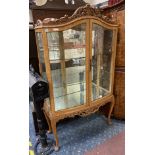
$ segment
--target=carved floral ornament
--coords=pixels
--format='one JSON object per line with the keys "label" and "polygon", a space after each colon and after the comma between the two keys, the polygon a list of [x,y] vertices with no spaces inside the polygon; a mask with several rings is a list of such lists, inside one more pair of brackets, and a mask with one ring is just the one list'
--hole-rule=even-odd
{"label": "carved floral ornament", "polygon": [[36,28],[38,26],[43,26],[56,25],[61,24],[72,21],[73,20],[79,17],[88,16],[93,16],[97,17],[106,22],[111,24],[115,24],[116,22],[113,18],[109,18],[109,17],[103,15],[103,13],[101,13],[100,9],[92,8],[88,3],[87,5],[80,7],[74,12],[72,16],[68,17],[70,16],[66,15],[65,16],[60,18],[61,19],[53,18],[45,18],[45,19],[41,21],[42,20],[37,20],[37,23],[35,24]]}
{"label": "carved floral ornament", "polygon": [[[98,111],[101,106],[105,105],[105,102],[103,102],[99,105],[93,106],[94,107],[89,107],[89,108],[78,111],[72,112],[71,114],[67,114],[63,113],[63,115],[60,115],[54,119],[56,120],[54,121],[58,122],[58,121],[68,117],[68,118],[72,118],[76,116],[77,115],[83,117],[84,117],[96,112],[97,111]],[[54,118],[53,114],[50,110],[50,106],[49,101],[45,101],[43,109],[46,113],[49,118],[49,119],[53,119]],[[112,100],[110,97],[109,102]]]}

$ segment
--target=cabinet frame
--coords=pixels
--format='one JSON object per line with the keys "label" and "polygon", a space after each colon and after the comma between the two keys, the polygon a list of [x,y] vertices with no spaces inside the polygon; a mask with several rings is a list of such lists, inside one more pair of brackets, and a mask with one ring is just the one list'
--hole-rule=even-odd
{"label": "cabinet frame", "polygon": [[[57,135],[56,128],[56,124],[58,121],[67,117],[74,117],[75,115],[86,116],[97,111],[102,106],[108,103],[110,103],[110,108],[108,116],[108,121],[109,125],[111,122],[110,118],[114,105],[114,98],[113,91],[114,75],[115,63],[116,51],[117,33],[118,29],[118,25],[113,20],[108,18],[108,17],[102,15],[99,9],[95,9],[90,7],[90,5],[86,5],[86,6],[80,8],[76,10],[74,14],[70,17],[66,16],[59,19],[53,19],[49,18],[42,21],[38,20],[38,21],[35,27],[35,33],[39,32],[42,34],[43,46],[44,57],[46,73],[47,80],[49,85],[50,105],[48,103],[45,99],[45,101],[43,109],[49,126],[49,130],[54,132],[53,133],[55,138],[56,143],[55,145],[56,151],[59,147],[58,137]],[[83,23],[86,23],[86,47],[85,54],[86,54],[85,58],[86,62],[85,61],[86,81],[86,103],[82,105],[66,109],[55,111],[54,94],[53,90],[53,86],[52,75],[50,66],[49,53],[48,47],[47,32],[54,32],[63,31]],[[93,23],[97,24],[113,31],[112,42],[112,52],[110,72],[110,93],[107,95],[101,98],[91,101],[92,91],[89,90],[93,89],[91,87],[92,81],[91,77],[92,71],[90,68],[92,60],[92,27]],[[39,64],[40,72],[42,73],[41,65],[39,59]],[[37,44],[37,48],[39,51],[38,43],[36,40]],[[85,13],[84,15],[82,14]],[[39,58],[39,53],[38,56]]]}

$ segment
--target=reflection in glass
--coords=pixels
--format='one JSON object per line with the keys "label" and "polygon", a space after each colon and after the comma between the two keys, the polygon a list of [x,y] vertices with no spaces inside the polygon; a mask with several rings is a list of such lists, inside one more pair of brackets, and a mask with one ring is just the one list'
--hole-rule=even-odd
{"label": "reflection in glass", "polygon": [[36,34],[38,49],[38,53],[40,66],[41,70],[41,74],[43,78],[43,79],[47,81],[46,73],[45,68],[44,56],[43,45],[42,37],[42,33],[38,32]]}
{"label": "reflection in glass", "polygon": [[52,79],[53,83],[55,108],[56,111],[73,107],[84,104],[86,101],[86,87],[85,70],[85,66],[86,62],[85,57],[85,52],[86,46],[85,39],[86,31],[85,33],[86,26],[85,24],[81,24],[70,29],[64,31],[56,32],[47,32],[48,43],[49,55],[51,71]]}
{"label": "reflection in glass", "polygon": [[91,99],[92,101],[103,97],[106,95],[108,95],[110,91],[110,71],[111,65],[112,47],[112,30],[107,29],[99,25],[95,24],[93,24],[92,39],[92,46],[93,44],[92,51],[92,91],[92,97]]}

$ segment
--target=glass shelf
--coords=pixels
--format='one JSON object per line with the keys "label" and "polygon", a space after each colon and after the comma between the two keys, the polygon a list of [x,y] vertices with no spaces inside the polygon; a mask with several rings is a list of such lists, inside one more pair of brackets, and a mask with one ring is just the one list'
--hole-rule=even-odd
{"label": "glass shelf", "polygon": [[85,48],[77,48],[75,49],[63,49],[63,51],[57,50],[49,50],[49,58],[50,60],[54,60],[61,59],[62,51],[64,54],[64,58],[67,59],[73,59],[74,57],[74,59],[82,57],[85,57]]}
{"label": "glass shelf", "polygon": [[109,93],[111,92],[106,89],[100,86],[98,86],[94,83],[92,83],[92,93],[91,100],[93,100],[93,101],[100,98],[104,98],[102,97],[109,95],[107,94],[111,94]]}
{"label": "glass shelf", "polygon": [[[54,92],[55,99],[54,97],[55,109],[56,111],[66,109],[71,108],[82,105],[85,103],[86,103],[86,101],[84,97],[86,94],[86,90],[85,83],[83,82],[79,83],[69,84],[67,86],[67,94],[65,94],[63,87],[55,87]],[[92,100],[95,100],[101,98],[111,93],[109,91],[101,87],[97,87],[95,83],[93,83],[92,88]]]}
{"label": "glass shelf", "polygon": [[72,108],[77,106],[84,105],[82,104],[86,101],[83,101],[83,99],[85,95],[85,91],[81,91],[77,92],[74,92],[76,93],[65,95],[67,96],[63,96],[56,98],[55,99],[55,109],[56,111],[65,109]]}
{"label": "glass shelf", "polygon": [[[86,95],[86,92],[85,83],[77,83],[75,84],[68,84],[66,88],[65,89],[62,87],[55,88],[54,96],[55,96],[54,100],[55,104],[55,108],[56,112],[58,110],[66,109],[67,108],[71,108],[86,103],[84,96]],[[65,91],[66,90],[68,91]]]}
{"label": "glass shelf", "polygon": [[82,60],[85,61],[85,57],[79,57],[77,58],[64,59],[50,59],[50,63],[59,63],[63,61],[67,62],[68,61],[73,61],[73,64],[79,64],[78,60]]}
{"label": "glass shelf", "polygon": [[81,83],[77,83],[67,84],[65,89],[67,90],[65,93],[64,89],[63,91],[64,87],[55,87],[55,91],[54,94],[55,98],[70,94],[85,90],[86,90],[85,86],[85,82],[79,82]]}

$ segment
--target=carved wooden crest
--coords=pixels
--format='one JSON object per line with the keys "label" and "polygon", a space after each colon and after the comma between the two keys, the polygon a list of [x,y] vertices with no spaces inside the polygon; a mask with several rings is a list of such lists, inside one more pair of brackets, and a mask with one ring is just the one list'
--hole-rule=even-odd
{"label": "carved wooden crest", "polygon": [[60,18],[61,19],[53,18],[45,18],[45,19],[41,21],[42,20],[37,20],[37,23],[35,24],[36,28],[38,26],[43,26],[56,25],[63,24],[67,22],[69,22],[77,18],[85,16],[94,16],[99,18],[108,23],[114,24],[116,21],[113,19],[103,15],[103,14],[100,9],[92,8],[88,3],[87,5],[80,7],[74,12],[72,16],[68,17],[70,16],[66,15],[65,16]]}

